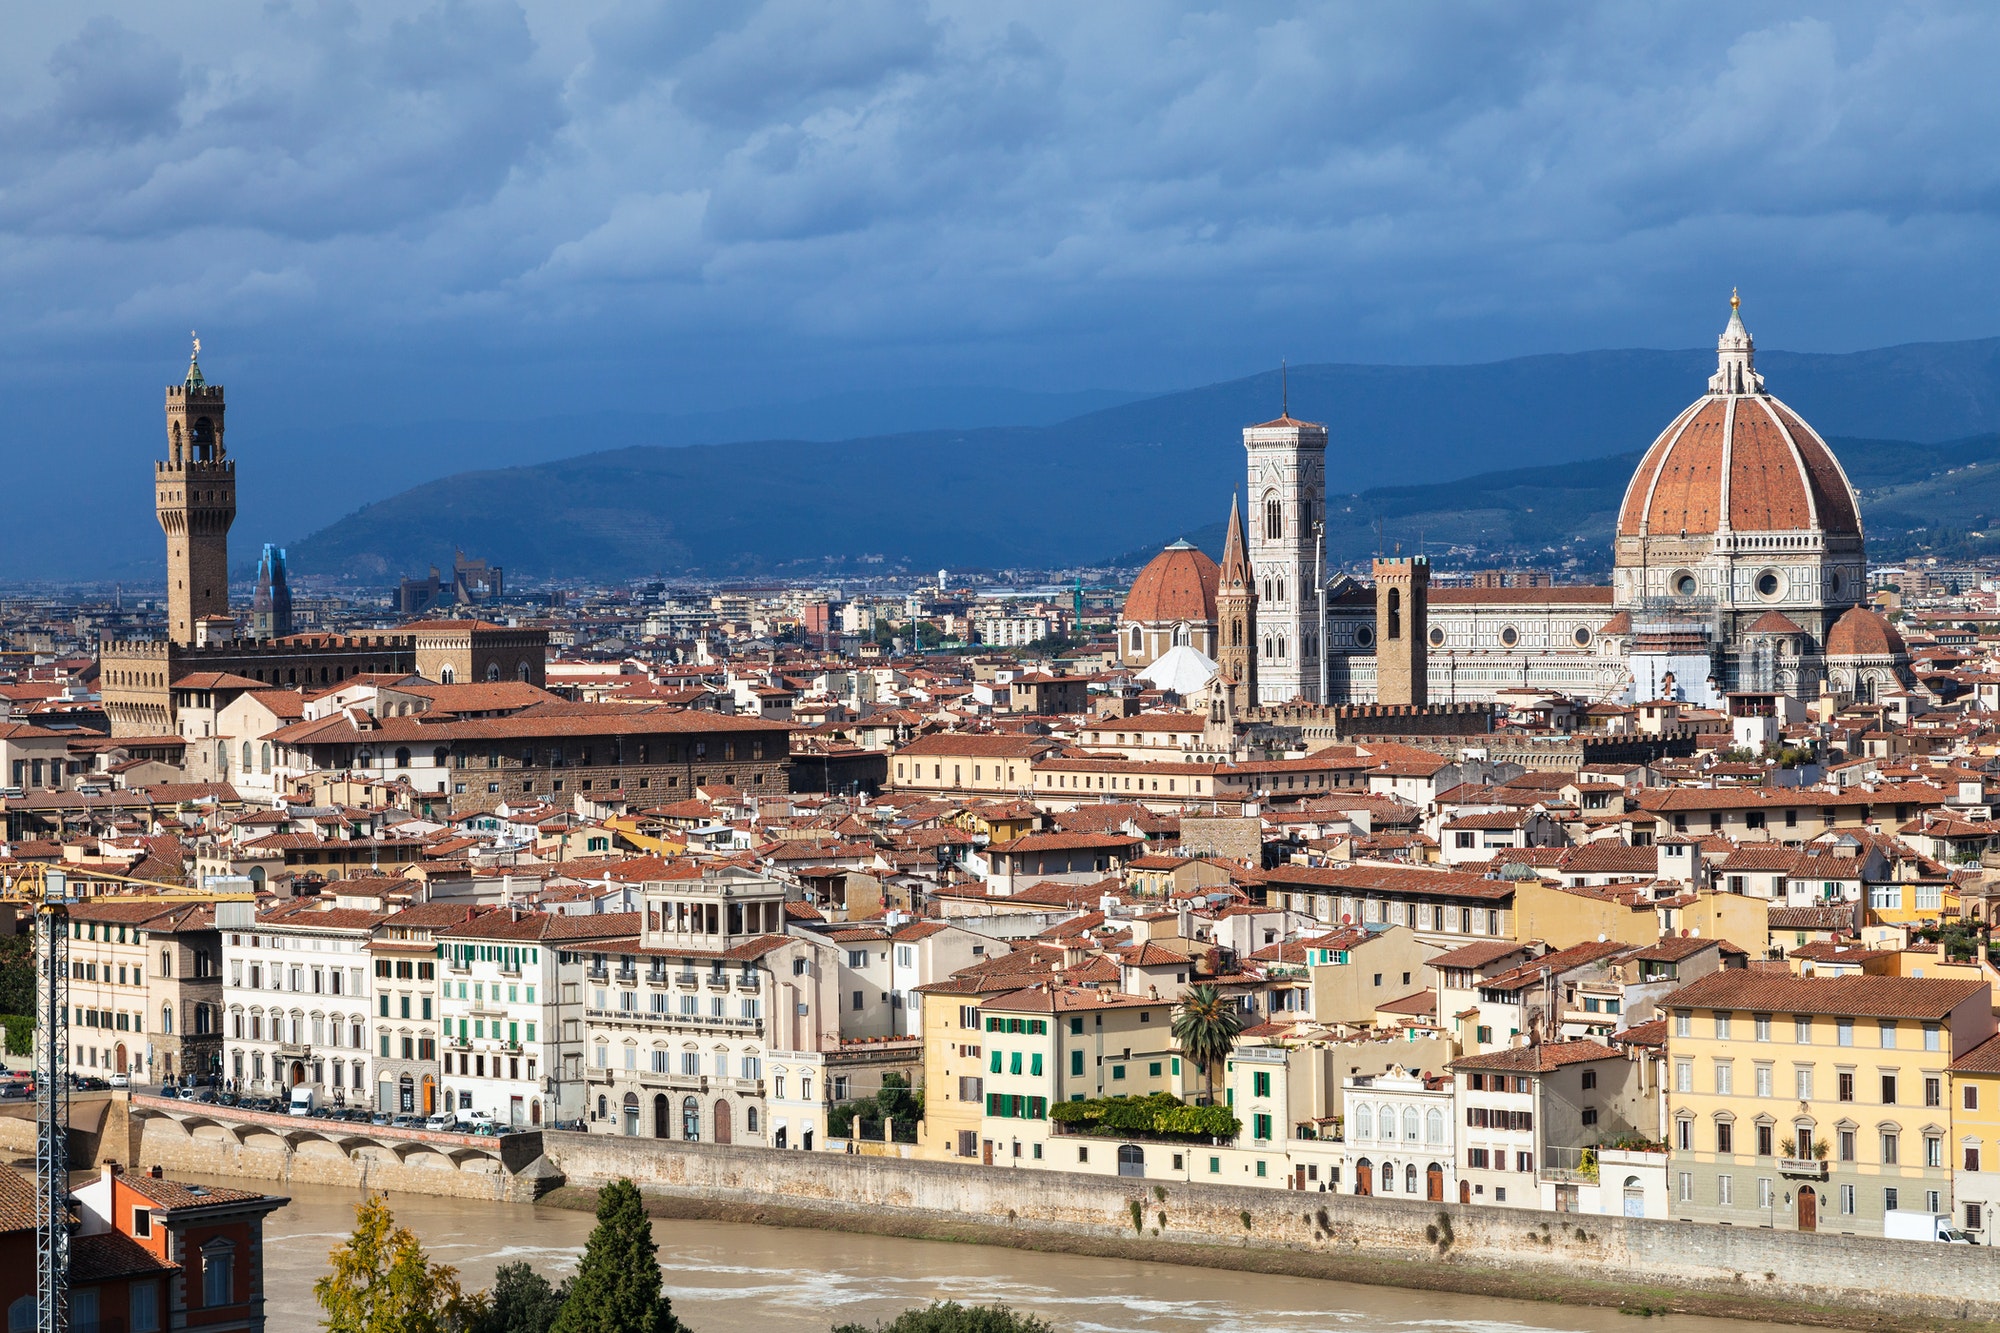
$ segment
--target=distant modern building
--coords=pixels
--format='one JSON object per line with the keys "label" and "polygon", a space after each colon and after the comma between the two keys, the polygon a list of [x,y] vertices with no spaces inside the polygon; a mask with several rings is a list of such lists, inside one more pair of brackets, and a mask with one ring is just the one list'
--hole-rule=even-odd
{"label": "distant modern building", "polygon": [[285,550],[267,542],[263,548],[258,567],[256,590],[252,607],[251,638],[261,641],[287,637],[293,633],[293,614],[291,593],[288,583]]}

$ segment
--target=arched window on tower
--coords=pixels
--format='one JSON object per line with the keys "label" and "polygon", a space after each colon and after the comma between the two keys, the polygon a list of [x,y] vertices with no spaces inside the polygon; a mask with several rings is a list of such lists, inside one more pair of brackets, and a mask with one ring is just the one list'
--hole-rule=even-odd
{"label": "arched window on tower", "polygon": [[1282,502],[1274,496],[1267,499],[1265,503],[1265,535],[1267,540],[1281,540],[1284,533],[1282,510]]}
{"label": "arched window on tower", "polygon": [[1388,592],[1387,604],[1388,614],[1386,637],[1390,640],[1400,640],[1402,631],[1402,618],[1400,589],[1391,588]]}
{"label": "arched window on tower", "polygon": [[1244,635],[1244,627],[1241,618],[1231,621],[1231,647],[1242,647]]}

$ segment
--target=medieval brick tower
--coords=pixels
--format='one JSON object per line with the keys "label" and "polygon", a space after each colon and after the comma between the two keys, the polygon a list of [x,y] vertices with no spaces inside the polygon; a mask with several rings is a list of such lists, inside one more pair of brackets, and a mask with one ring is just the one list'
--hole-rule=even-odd
{"label": "medieval brick tower", "polygon": [[197,643],[204,618],[229,616],[227,535],[236,513],[236,482],[233,462],[227,458],[224,440],[224,389],[205,382],[198,364],[198,339],[183,384],[167,387],[165,409],[169,449],[167,459],[156,464],[156,514],[167,539],[169,637],[176,645]]}
{"label": "medieval brick tower", "polygon": [[1217,588],[1217,649],[1215,655],[1221,676],[1232,684],[1239,709],[1253,707],[1258,703],[1256,682],[1257,600],[1256,580],[1249,565],[1241,515],[1237,500],[1233,496]]}
{"label": "medieval brick tower", "polygon": [[1430,573],[1427,559],[1421,556],[1411,558],[1377,559],[1372,563],[1376,590],[1376,649],[1377,703],[1423,707],[1428,703],[1428,584]]}

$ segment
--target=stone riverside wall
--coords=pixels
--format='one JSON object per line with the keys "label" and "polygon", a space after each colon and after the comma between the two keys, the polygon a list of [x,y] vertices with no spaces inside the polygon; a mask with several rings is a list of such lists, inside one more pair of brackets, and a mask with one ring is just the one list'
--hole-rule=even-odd
{"label": "stone riverside wall", "polygon": [[650,1193],[699,1201],[804,1210],[829,1215],[897,1215],[914,1223],[981,1224],[1034,1235],[1030,1245],[1061,1249],[1060,1237],[1133,1240],[1136,1202],[1143,1236],[1179,1245],[1308,1252],[1468,1268],[1704,1293],[1743,1300],[1861,1308],[1894,1316],[2000,1320],[2000,1254],[1991,1249],[1700,1224],[1063,1173],[559,1133],[548,1133],[544,1151],[572,1186],[593,1187],[628,1176]]}

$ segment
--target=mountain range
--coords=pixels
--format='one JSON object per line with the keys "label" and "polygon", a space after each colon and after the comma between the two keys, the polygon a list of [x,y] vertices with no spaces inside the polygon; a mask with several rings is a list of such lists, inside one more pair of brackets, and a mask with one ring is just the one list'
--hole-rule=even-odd
{"label": "mountain range", "polygon": [[[293,543],[295,570],[388,579],[448,560],[455,546],[508,566],[511,577],[770,576],[1135,562],[1181,534],[1220,548],[1220,520],[1242,475],[1241,426],[1277,415],[1280,406],[1329,425],[1330,560],[1345,564],[1386,546],[1452,548],[1469,561],[1574,558],[1580,570],[1603,566],[1611,514],[1637,455],[1679,408],[1703,392],[1713,352],[1635,350],[1546,355],[1468,366],[1310,365],[1112,405],[1054,422],[872,435],[837,441],[770,439],[694,444],[640,444],[439,477],[367,505]],[[1919,532],[1980,527],[2000,502],[2000,445],[2000,338],[1836,354],[1760,353],[1768,385],[1831,439],[1864,497],[1864,518],[1880,555]],[[582,444],[591,432],[551,421],[545,438]]]}

